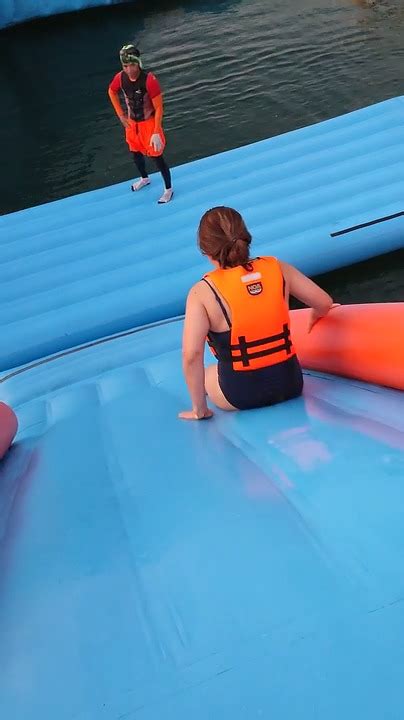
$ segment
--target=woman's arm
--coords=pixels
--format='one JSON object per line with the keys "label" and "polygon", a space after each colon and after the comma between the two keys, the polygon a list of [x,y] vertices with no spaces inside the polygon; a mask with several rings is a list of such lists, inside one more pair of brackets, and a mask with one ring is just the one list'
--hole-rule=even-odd
{"label": "woman's arm", "polygon": [[197,290],[195,286],[189,292],[187,300],[183,334],[182,355],[183,371],[192,402],[192,411],[181,412],[178,416],[184,419],[194,419],[198,420],[211,417],[213,413],[207,406],[206,399],[204,369],[204,351],[206,336],[209,330],[209,320],[204,306],[198,296]]}
{"label": "woman's arm", "polygon": [[280,262],[281,268],[290,293],[292,295],[306,305],[312,308],[311,319],[310,317],[308,332],[310,332],[316,322],[327,314],[331,308],[335,306],[332,297],[310,279],[293,266],[284,262]]}

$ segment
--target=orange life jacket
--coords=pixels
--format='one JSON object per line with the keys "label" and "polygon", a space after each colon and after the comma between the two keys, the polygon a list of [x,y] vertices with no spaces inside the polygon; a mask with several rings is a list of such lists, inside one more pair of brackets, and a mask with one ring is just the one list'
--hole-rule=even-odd
{"label": "orange life jacket", "polygon": [[[208,273],[204,277],[220,294],[226,301],[230,309],[232,321],[230,330],[229,351],[225,353],[231,361],[233,369],[237,371],[252,370],[270,366],[290,359],[295,353],[290,337],[290,326],[288,306],[285,299],[285,283],[278,259],[271,257],[263,257],[251,261],[247,268],[240,266],[227,269],[218,269]],[[212,336],[208,336],[208,343],[214,355],[220,359],[220,353],[216,351]]]}

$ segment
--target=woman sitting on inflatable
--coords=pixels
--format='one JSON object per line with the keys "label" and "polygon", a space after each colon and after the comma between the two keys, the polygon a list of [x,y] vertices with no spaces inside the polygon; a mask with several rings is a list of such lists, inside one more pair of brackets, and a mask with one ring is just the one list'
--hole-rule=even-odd
{"label": "woman sitting on inflatable", "polygon": [[[198,241],[201,252],[209,258],[215,268],[191,288],[187,300],[183,339],[183,368],[192,403],[192,410],[179,413],[181,418],[198,420],[210,418],[213,414],[206,404],[206,393],[214,404],[224,410],[249,409],[272,405],[299,396],[303,388],[303,375],[290,337],[289,294],[311,307],[309,331],[318,320],[326,315],[334,304],[332,298],[316,284],[292,266],[273,257],[250,258],[251,236],[241,216],[236,210],[226,207],[216,207],[206,212],[201,219],[198,232]],[[206,339],[218,362],[204,370],[204,347]]]}

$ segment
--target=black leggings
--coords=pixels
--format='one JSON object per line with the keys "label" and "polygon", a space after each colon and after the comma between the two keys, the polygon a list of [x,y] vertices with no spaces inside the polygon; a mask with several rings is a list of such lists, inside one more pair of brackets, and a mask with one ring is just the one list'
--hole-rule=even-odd
{"label": "black leggings", "polygon": [[[162,175],[166,189],[171,189],[171,175],[170,170],[162,154],[161,155],[153,158],[154,161],[158,170]],[[146,170],[145,156],[139,152],[132,152],[134,162],[142,178],[147,178],[148,174]]]}

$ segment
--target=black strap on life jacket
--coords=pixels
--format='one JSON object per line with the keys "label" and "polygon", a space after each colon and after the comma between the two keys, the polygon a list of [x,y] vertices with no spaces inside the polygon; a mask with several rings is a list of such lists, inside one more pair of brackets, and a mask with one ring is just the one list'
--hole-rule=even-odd
{"label": "black strap on life jacket", "polygon": [[[247,341],[245,336],[239,336],[238,340],[238,344],[233,344],[230,346],[232,362],[242,362],[243,367],[248,367],[250,364],[250,360],[270,355],[284,351],[290,356],[292,344],[290,338],[290,327],[285,322],[282,332],[268,337],[253,341]],[[255,348],[280,341],[284,341],[279,345],[263,349],[250,353],[248,349]],[[240,354],[234,354],[238,352]]]}

